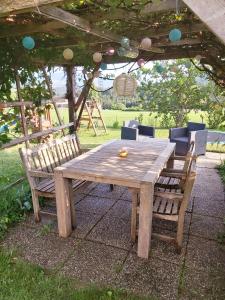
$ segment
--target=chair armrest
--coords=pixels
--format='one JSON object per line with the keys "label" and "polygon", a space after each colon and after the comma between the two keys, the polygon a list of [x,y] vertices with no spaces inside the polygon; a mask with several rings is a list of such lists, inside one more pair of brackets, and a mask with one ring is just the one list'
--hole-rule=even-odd
{"label": "chair armrest", "polygon": [[169,138],[171,139],[179,137],[183,137],[188,135],[187,128],[188,127],[182,127],[178,128],[171,128],[169,131]]}
{"label": "chair armrest", "polygon": [[155,128],[153,127],[141,125],[138,125],[139,134],[142,135],[153,137],[155,137]]}
{"label": "chair armrest", "polygon": [[52,173],[45,172],[43,171],[39,171],[32,170],[28,171],[30,176],[33,177],[37,177],[42,178],[40,177],[47,178],[54,178],[54,174]]}

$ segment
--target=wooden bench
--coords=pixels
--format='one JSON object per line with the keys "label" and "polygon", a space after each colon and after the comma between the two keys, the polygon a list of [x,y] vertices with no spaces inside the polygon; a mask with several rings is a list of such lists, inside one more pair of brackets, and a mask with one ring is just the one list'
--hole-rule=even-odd
{"label": "wooden bench", "polygon": [[[81,153],[78,140],[76,135],[70,135],[60,139],[56,139],[51,142],[39,145],[31,149],[19,149],[20,155],[26,172],[27,178],[29,182],[31,190],[35,221],[38,222],[40,221],[40,214],[39,195],[48,198],[55,198],[54,168],[59,166],[68,161],[80,155]],[[73,191],[77,190],[87,182],[79,180],[74,180],[72,185]],[[74,221],[72,215],[72,223],[75,227]]]}

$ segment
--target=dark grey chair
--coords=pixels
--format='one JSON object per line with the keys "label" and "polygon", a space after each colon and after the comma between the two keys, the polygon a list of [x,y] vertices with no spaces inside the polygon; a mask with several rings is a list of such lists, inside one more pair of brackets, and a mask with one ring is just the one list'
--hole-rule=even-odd
{"label": "dark grey chair", "polygon": [[176,155],[186,155],[190,146],[191,142],[194,141],[195,145],[195,155],[204,155],[206,151],[207,138],[208,130],[205,129],[205,124],[201,123],[188,122],[188,123],[187,127],[179,128],[171,128],[169,132],[169,136],[170,142],[172,142],[176,143],[176,149],[175,151]]}
{"label": "dark grey chair", "polygon": [[[121,139],[123,135],[125,137],[122,139],[134,139],[136,137],[135,139],[137,139],[141,140],[144,137],[154,138],[155,136],[155,128],[150,126],[148,126],[140,125],[138,121],[134,120],[129,120],[131,121],[126,121],[125,120],[124,125],[121,129]],[[126,128],[128,129],[123,129]]]}
{"label": "dark grey chair", "polygon": [[121,126],[121,139],[136,140],[138,139],[138,129],[136,128],[131,128],[123,126],[122,128]]}

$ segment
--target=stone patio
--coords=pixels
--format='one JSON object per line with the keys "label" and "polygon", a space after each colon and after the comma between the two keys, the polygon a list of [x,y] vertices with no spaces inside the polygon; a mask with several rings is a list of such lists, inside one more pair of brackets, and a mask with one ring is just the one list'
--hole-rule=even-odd
{"label": "stone patio", "polygon": [[[115,187],[111,193],[108,185],[93,184],[87,189],[82,190],[76,198],[76,204],[78,227],[68,239],[59,238],[57,234],[57,219],[52,216],[42,215],[42,223],[35,225],[32,215],[28,216],[26,221],[11,229],[3,243],[4,247],[8,249],[16,249],[17,253],[26,260],[33,262],[56,273],[75,277],[83,283],[95,283],[101,286],[106,286],[124,289],[137,294],[160,299],[225,299],[225,247],[220,245],[217,241],[217,234],[225,230],[223,219],[225,215],[225,207],[224,188],[217,171],[215,168],[225,156],[213,153],[207,153],[205,157],[199,157],[197,165],[197,177],[189,207],[186,213],[183,248],[181,255],[176,254],[174,246],[168,243],[153,239],[150,260],[144,260],[137,257],[136,252],[136,246],[130,241],[130,222],[131,200],[130,194],[125,188]],[[168,232],[173,236],[176,227],[154,220],[153,230],[159,232]],[[44,209],[54,212],[56,208],[53,201]]]}

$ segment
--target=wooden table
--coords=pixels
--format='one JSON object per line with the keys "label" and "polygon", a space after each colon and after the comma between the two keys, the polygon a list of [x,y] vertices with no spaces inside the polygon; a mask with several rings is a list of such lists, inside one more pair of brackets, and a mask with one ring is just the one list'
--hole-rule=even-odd
{"label": "wooden table", "polygon": [[[170,157],[174,153],[175,145],[167,140],[153,139],[149,139],[148,141],[114,140],[100,146],[74,159],[55,169],[56,202],[57,206],[57,212],[59,235],[63,237],[67,237],[72,233],[71,210],[71,179],[81,179],[89,181],[125,186],[134,189],[139,190],[140,194],[140,207],[139,222],[138,245],[138,257],[148,258],[150,247],[151,237],[152,215],[154,185],[161,171],[164,167]],[[118,151],[123,147],[127,147],[128,151],[128,155],[125,159],[118,156]]]}

